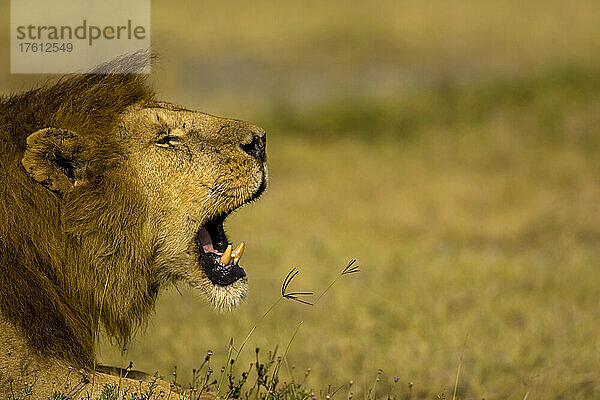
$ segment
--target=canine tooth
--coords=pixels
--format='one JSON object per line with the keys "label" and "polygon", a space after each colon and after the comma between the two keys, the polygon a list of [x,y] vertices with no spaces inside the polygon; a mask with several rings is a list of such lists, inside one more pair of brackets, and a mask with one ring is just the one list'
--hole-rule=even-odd
{"label": "canine tooth", "polygon": [[245,249],[245,243],[243,242],[241,242],[232,253],[232,257],[234,258],[235,263],[237,263],[243,254]]}
{"label": "canine tooth", "polygon": [[230,245],[228,245],[228,246],[222,255],[220,261],[223,265],[228,265],[230,261],[231,257],[232,250],[232,246]]}

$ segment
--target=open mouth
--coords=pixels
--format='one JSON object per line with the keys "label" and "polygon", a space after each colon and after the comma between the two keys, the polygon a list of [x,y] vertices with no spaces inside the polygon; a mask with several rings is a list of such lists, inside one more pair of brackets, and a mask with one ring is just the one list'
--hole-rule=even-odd
{"label": "open mouth", "polygon": [[204,224],[197,233],[195,241],[199,252],[199,262],[210,281],[217,285],[224,286],[228,286],[240,279],[246,277],[246,273],[239,265],[239,261],[245,249],[245,245],[243,242],[234,249],[227,239],[223,226],[223,222],[228,214],[221,214]]}
{"label": "open mouth", "polygon": [[[246,279],[246,274],[243,268],[239,267],[239,261],[245,249],[245,242],[241,243],[234,249],[228,240],[223,227],[223,223],[226,218],[233,210],[221,213],[204,224],[197,233],[195,238],[195,242],[199,255],[198,261],[206,275],[213,284],[220,286],[229,286],[242,278]],[[256,192],[241,205],[246,204],[259,198],[266,189],[266,173],[263,172],[262,182]]]}

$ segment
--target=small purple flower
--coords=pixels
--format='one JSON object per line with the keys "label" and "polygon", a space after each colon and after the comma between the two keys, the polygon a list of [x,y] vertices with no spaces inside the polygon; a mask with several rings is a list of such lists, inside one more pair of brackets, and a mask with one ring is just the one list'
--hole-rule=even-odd
{"label": "small purple flower", "polygon": [[400,379],[399,376],[394,376],[393,381],[394,379],[394,381],[396,384],[399,380]]}
{"label": "small purple flower", "polygon": [[313,395],[312,397],[311,395],[311,400],[318,400],[318,398],[317,397]]}
{"label": "small purple flower", "polygon": [[72,372],[73,368],[72,366],[69,366],[68,369],[69,372]]}

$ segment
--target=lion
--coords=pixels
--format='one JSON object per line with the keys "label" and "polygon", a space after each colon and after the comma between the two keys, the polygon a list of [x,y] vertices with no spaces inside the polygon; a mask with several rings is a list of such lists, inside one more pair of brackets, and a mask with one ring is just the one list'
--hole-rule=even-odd
{"label": "lion", "polygon": [[[95,371],[94,382],[101,384],[115,382],[115,378],[96,369],[95,348],[99,326],[120,346],[129,342],[133,331],[149,317],[161,288],[183,281],[195,288],[220,310],[230,310],[246,297],[249,281],[240,261],[245,244],[233,246],[223,228],[225,219],[236,209],[257,199],[265,191],[268,178],[265,131],[252,123],[210,115],[158,100],[145,75],[129,73],[88,74],[70,75],[27,92],[0,99],[0,197],[0,392],[18,394],[34,381],[34,398],[47,398],[70,370],[81,371],[84,377]],[[121,385],[140,382],[119,379]]]}

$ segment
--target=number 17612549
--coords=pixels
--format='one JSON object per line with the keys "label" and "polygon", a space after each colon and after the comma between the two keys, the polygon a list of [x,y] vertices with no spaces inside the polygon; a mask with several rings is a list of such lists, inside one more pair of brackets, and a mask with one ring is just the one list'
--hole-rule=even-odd
{"label": "number 17612549", "polygon": [[67,42],[24,42],[19,44],[20,52],[25,53],[50,53],[69,52],[73,52],[73,43]]}

